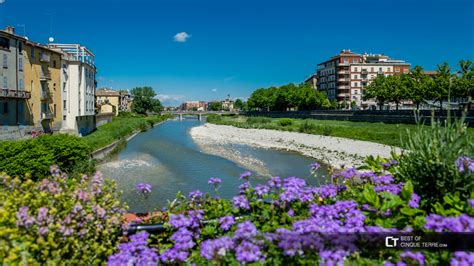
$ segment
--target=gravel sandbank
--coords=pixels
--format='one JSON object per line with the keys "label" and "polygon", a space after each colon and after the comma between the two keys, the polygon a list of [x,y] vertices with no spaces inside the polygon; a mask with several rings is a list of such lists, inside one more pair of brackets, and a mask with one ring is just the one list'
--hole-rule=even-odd
{"label": "gravel sandbank", "polygon": [[385,157],[390,157],[390,153],[393,149],[397,154],[402,150],[381,144],[364,141],[354,140],[343,138],[274,130],[262,129],[244,129],[231,126],[210,124],[208,123],[201,126],[195,127],[190,130],[190,134],[194,141],[201,147],[203,151],[212,153],[212,149],[205,148],[214,145],[237,144],[244,144],[262,148],[273,149],[278,149],[298,152],[306,156],[314,158],[317,161],[325,163],[337,169],[360,165],[365,157],[371,155]]}

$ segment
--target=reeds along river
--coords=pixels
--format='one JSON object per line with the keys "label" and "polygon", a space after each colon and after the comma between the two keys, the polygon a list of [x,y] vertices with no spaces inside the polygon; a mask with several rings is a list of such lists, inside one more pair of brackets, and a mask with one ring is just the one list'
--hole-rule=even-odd
{"label": "reeds along river", "polygon": [[[177,120],[169,121],[138,135],[130,141],[124,149],[107,162],[99,165],[98,169],[107,177],[117,181],[119,189],[123,191],[122,200],[129,205],[130,211],[141,212],[166,207],[168,200],[172,201],[180,190],[186,197],[189,192],[196,190],[213,193],[215,191],[206,183],[210,177],[220,177],[223,182],[219,190],[219,196],[226,198],[232,198],[238,191],[238,186],[244,182],[238,178],[240,173],[249,170],[256,174],[250,179],[252,184],[265,182],[271,176],[278,176],[283,177],[294,176],[305,178],[308,183],[316,185],[321,181],[310,175],[309,165],[315,160],[298,154],[289,152],[256,148],[244,145],[214,145],[212,155],[202,152],[201,148],[196,145],[189,134],[190,129],[203,123],[192,117],[187,117],[181,121]],[[136,192],[135,185],[141,182],[153,184],[153,191],[145,198]],[[318,174],[326,174],[326,169],[322,168]]]}

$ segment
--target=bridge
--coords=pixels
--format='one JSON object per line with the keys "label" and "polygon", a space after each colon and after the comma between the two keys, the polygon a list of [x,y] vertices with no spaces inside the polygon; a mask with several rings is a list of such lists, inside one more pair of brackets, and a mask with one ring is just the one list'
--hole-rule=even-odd
{"label": "bridge", "polygon": [[182,120],[184,115],[191,116],[198,116],[198,120],[202,120],[202,117],[211,114],[221,114],[219,115],[226,114],[239,114],[239,112],[237,111],[189,111],[180,110],[176,111],[164,111],[161,113],[175,115],[179,116],[179,119]]}

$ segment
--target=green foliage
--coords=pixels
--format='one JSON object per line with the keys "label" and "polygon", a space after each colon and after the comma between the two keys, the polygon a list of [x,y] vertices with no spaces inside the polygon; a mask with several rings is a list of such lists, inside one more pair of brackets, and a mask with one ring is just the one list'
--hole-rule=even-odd
{"label": "green foliage", "polygon": [[150,87],[136,87],[131,90],[131,94],[133,98],[132,107],[132,111],[136,113],[145,115],[150,112],[153,113],[159,113],[162,111],[162,107],[160,101],[154,97],[156,97],[156,92]]}
{"label": "green foliage", "polygon": [[28,176],[14,178],[0,172],[0,200],[2,207],[0,211],[0,264],[5,265],[97,265],[103,263],[116,248],[121,234],[123,208],[118,200],[115,184],[103,179],[98,173],[93,177],[84,176],[80,179],[70,179],[53,168],[52,175],[40,181],[33,181]]}
{"label": "green foliage", "polygon": [[267,124],[272,122],[273,121],[269,118],[265,117],[248,117],[246,121],[249,124]]}
{"label": "green foliage", "polygon": [[405,152],[399,156],[394,155],[394,159],[399,160],[399,165],[394,170],[397,178],[403,181],[412,180],[415,189],[421,197],[427,200],[430,206],[434,204],[440,200],[440,195],[451,195],[458,192],[462,200],[467,199],[472,191],[474,191],[474,175],[468,172],[462,173],[458,170],[454,162],[461,156],[469,156],[472,158],[474,154],[474,145],[462,118],[452,123],[448,122],[444,124],[433,120],[431,127],[425,128],[420,127],[418,130],[409,134]]}
{"label": "green foliage", "polygon": [[234,108],[240,110],[244,110],[245,108],[245,103],[240,99],[236,99],[234,104]]}
{"label": "green foliage", "polygon": [[65,134],[56,134],[54,135],[44,135],[33,139],[17,141],[10,141],[0,142],[0,172],[5,172],[12,176],[24,176],[29,172],[33,179],[39,179],[49,175],[49,165],[58,165],[67,172],[80,171],[82,170],[88,172],[90,169],[89,160],[89,156],[91,149],[87,142],[77,137]]}
{"label": "green foliage", "polygon": [[221,111],[222,109],[222,103],[220,102],[211,102],[209,105],[209,110],[214,111]]}
{"label": "green foliage", "polygon": [[300,110],[312,110],[320,108],[329,108],[331,104],[324,93],[315,90],[311,87],[305,84],[302,84],[297,86],[293,84],[289,84],[278,87],[261,88],[253,92],[248,101],[248,108],[255,110],[266,111],[277,111]]}
{"label": "green foliage", "polygon": [[142,131],[146,130],[156,123],[163,121],[171,117],[168,115],[163,115],[151,116],[147,117],[143,115],[139,115],[127,113],[113,118],[112,122],[106,124],[98,127],[95,131],[88,135],[82,138],[92,147],[92,151],[106,146],[137,131]]}
{"label": "green foliage", "polygon": [[292,119],[288,118],[282,118],[278,120],[279,125],[284,127],[292,125],[293,123]]}
{"label": "green foliage", "polygon": [[306,120],[300,124],[298,131],[302,133],[311,133],[317,128],[315,124],[308,120]]}

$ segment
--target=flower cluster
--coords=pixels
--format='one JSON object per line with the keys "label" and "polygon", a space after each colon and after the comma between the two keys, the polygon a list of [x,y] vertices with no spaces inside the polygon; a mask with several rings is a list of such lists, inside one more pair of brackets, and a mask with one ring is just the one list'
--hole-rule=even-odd
{"label": "flower cluster", "polygon": [[138,193],[139,192],[141,194],[146,195],[152,192],[152,185],[147,183],[138,183],[135,187]]}
{"label": "flower cluster", "polygon": [[130,242],[119,244],[119,250],[120,252],[113,255],[108,258],[107,265],[115,266],[126,265],[155,265],[158,263],[159,257],[155,249],[153,248],[149,248],[147,240],[149,236],[147,232],[142,231],[134,235],[130,236]]}
{"label": "flower cluster", "polygon": [[462,156],[458,158],[455,163],[457,168],[459,172],[463,173],[467,172],[468,173],[474,173],[474,160],[466,156]]}

